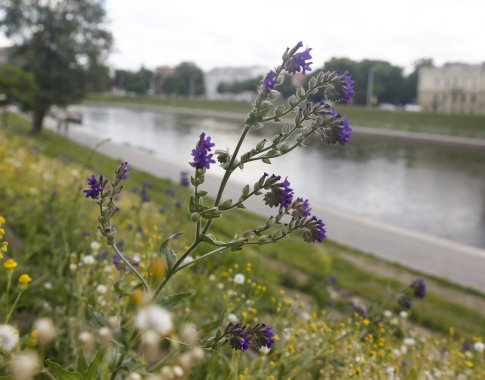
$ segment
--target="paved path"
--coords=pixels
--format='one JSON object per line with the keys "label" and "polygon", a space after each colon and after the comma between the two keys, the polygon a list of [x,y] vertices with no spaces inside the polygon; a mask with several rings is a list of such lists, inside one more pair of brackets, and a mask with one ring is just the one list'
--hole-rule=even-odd
{"label": "paved path", "polygon": [[[478,139],[463,137],[434,134],[382,128],[376,128],[356,126],[352,125],[352,130],[355,135],[372,136],[377,136],[383,138],[411,140],[416,142],[431,143],[443,145],[451,145],[473,149],[485,149],[485,139]],[[246,118],[245,114],[241,113],[202,109],[184,108],[180,107],[116,102],[106,102],[102,101],[90,102],[88,101],[83,104],[94,106],[103,107],[115,107],[158,112],[162,112],[195,116],[220,118],[234,121],[241,122]]]}
{"label": "paved path", "polygon": [[[333,240],[375,255],[381,258],[433,275],[444,278],[455,283],[478,290],[485,293],[485,250],[480,249],[447,240],[361,217],[321,204],[312,204],[314,213],[322,217],[327,225],[328,237]],[[129,161],[132,166],[156,176],[170,179],[178,183],[180,170],[188,170],[188,164],[174,161],[163,161],[149,154],[124,145],[108,142],[99,147],[99,151],[113,158]],[[92,148],[96,144],[102,140],[86,133],[81,127],[71,125],[68,138],[82,145]],[[207,174],[204,188],[212,194],[216,194],[220,178]],[[269,208],[262,207],[258,199],[250,199],[247,205],[249,210],[259,214],[269,214]],[[223,199],[239,197],[242,186],[236,183],[230,183]],[[48,123],[50,129],[54,130],[53,123]]]}

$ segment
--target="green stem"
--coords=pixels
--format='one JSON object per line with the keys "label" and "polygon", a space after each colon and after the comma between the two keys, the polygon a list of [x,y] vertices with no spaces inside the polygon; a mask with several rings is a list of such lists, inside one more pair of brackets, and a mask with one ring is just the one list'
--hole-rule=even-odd
{"label": "green stem", "polygon": [[230,247],[226,246],[224,246],[209,252],[195,259],[189,263],[183,265],[179,267],[176,271],[177,272],[189,266],[193,265],[198,262],[214,254],[221,252],[226,249]]}
{"label": "green stem", "polygon": [[140,281],[143,285],[145,289],[145,290],[149,290],[149,286],[148,285],[141,275],[122,254],[117,247],[115,243],[114,242],[111,246],[115,252],[129,269]]}
{"label": "green stem", "polygon": [[11,286],[11,282],[13,271],[14,270],[8,270],[7,279],[6,298],[5,308],[5,312],[7,313],[9,301],[10,290]]}
{"label": "green stem", "polygon": [[10,309],[10,310],[7,315],[5,320],[5,324],[7,324],[15,308],[24,292],[22,289],[16,298]]}
{"label": "green stem", "polygon": [[133,343],[138,336],[138,332],[137,331],[133,331],[133,332],[128,340],[127,344],[124,351],[120,356],[120,357],[115,366],[115,368],[111,376],[111,380],[115,380],[116,378],[117,373],[118,373],[123,362],[130,350],[133,344]]}

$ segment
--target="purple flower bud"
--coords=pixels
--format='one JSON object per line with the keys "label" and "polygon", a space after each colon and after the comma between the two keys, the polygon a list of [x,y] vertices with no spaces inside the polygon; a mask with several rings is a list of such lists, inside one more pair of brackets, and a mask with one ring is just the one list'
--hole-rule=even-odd
{"label": "purple flower bud", "polygon": [[414,293],[415,297],[420,298],[425,298],[427,290],[427,288],[426,283],[424,279],[416,279],[410,286]]}
{"label": "purple flower bud", "polygon": [[201,133],[199,141],[195,149],[192,150],[192,155],[195,161],[190,164],[197,169],[202,169],[204,168],[209,169],[211,164],[215,163],[216,161],[212,159],[213,155],[208,153],[215,144],[211,142],[211,137],[205,138],[205,133]]}
{"label": "purple flower bud", "polygon": [[102,185],[103,177],[101,174],[99,177],[99,181],[93,174],[92,177],[87,179],[90,189],[86,189],[82,191],[86,194],[86,198],[98,199],[102,192]]}
{"label": "purple flower bud", "polygon": [[345,83],[345,85],[343,88],[343,99],[344,103],[349,103],[355,95],[355,94],[353,87],[354,83],[355,85],[355,81],[351,79],[351,74],[347,71],[345,71],[342,77]]}
{"label": "purple flower bud", "polygon": [[276,85],[277,76],[276,72],[275,72],[271,70],[266,76],[263,82],[263,84],[266,90],[271,90],[275,89]]}
{"label": "purple flower bud", "polygon": [[339,143],[342,145],[346,145],[349,141],[352,135],[352,129],[350,126],[349,121],[347,117],[343,117],[345,118],[342,118],[342,127],[340,133],[339,139]]}
{"label": "purple flower bud", "polygon": [[190,182],[189,177],[188,178],[189,173],[185,171],[182,171],[180,174],[180,185],[184,187],[189,187]]}

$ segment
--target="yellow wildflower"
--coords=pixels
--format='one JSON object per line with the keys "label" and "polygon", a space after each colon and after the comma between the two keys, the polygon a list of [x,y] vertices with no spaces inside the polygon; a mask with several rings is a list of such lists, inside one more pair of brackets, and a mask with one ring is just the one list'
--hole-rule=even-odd
{"label": "yellow wildflower", "polygon": [[9,271],[10,271],[16,268],[17,267],[17,263],[14,259],[10,258],[4,264],[4,268]]}
{"label": "yellow wildflower", "polygon": [[22,288],[26,288],[28,285],[32,280],[32,278],[27,274],[22,274],[19,278],[18,280],[19,284]]}
{"label": "yellow wildflower", "polygon": [[1,245],[0,250],[2,252],[7,252],[9,243],[7,242],[9,241],[3,241]]}
{"label": "yellow wildflower", "polygon": [[5,230],[2,228],[0,228],[0,238],[4,238],[3,237],[5,233]]}
{"label": "yellow wildflower", "polygon": [[0,225],[2,225],[6,223],[6,219],[2,216],[0,216]]}

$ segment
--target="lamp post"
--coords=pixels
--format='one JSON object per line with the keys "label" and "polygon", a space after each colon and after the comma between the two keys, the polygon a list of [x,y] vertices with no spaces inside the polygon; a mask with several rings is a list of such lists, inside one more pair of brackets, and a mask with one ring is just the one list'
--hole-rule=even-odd
{"label": "lamp post", "polygon": [[373,92],[374,83],[374,79],[376,68],[373,66],[369,69],[368,74],[367,90],[366,99],[366,107],[370,108],[372,104]]}

